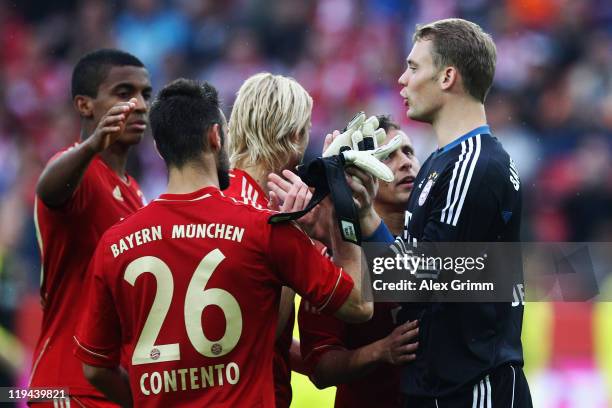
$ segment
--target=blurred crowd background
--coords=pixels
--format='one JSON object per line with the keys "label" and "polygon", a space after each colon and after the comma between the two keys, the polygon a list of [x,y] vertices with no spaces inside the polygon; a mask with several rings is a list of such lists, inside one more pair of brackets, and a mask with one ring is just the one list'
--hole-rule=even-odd
{"label": "blurred crowd background", "polygon": [[[391,114],[412,138],[422,162],[436,146],[429,127],[406,120],[397,80],[404,68],[415,24],[453,16],[471,19],[493,35],[499,52],[495,83],[486,104],[489,124],[518,164],[524,190],[524,241],[612,241],[612,2],[605,0],[197,0],[18,0],[0,0],[0,385],[27,384],[31,349],[36,339],[40,317],[38,294],[40,264],[32,215],[34,187],[43,166],[53,153],[78,139],[79,122],[69,99],[70,77],[73,65],[82,54],[98,47],[118,47],[137,55],[149,69],[155,90],[179,76],[208,80],[219,89],[227,116],[239,85],[252,74],[266,70],[295,77],[315,99],[309,156],[319,153],[325,133],[343,126],[360,109],[369,114]],[[542,304],[529,307],[525,326],[527,365],[537,407],[611,407],[612,367],[612,315],[609,303]],[[165,169],[148,138],[133,154],[129,167],[150,199],[165,188]],[[299,390],[294,406],[300,406]]]}

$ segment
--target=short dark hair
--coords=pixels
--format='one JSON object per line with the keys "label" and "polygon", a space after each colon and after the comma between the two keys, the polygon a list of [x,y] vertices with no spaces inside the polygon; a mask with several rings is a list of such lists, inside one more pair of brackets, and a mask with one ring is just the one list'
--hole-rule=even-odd
{"label": "short dark hair", "polygon": [[126,52],[115,49],[99,49],[82,56],[75,66],[73,70],[71,82],[71,92],[73,98],[78,95],[85,95],[96,98],[100,84],[105,80],[110,70],[114,66],[129,66],[144,67],[144,64],[136,57]]}
{"label": "short dark hair", "polygon": [[166,85],[158,94],[150,109],[150,119],[152,134],[160,154],[168,166],[181,167],[188,162],[196,158],[204,151],[208,151],[209,147],[204,134],[215,124],[223,125],[217,90],[207,82],[179,78]]}
{"label": "short dark hair", "polygon": [[461,75],[466,92],[483,104],[492,84],[495,71],[496,59],[496,48],[491,36],[483,31],[481,27],[474,23],[458,18],[451,18],[433,22],[425,25],[417,25],[413,38],[413,42],[420,40],[432,40],[432,56],[435,65],[440,69],[446,66],[455,66]]}
{"label": "short dark hair", "polygon": [[390,115],[377,115],[377,118],[379,122],[379,128],[381,128],[387,133],[391,130],[399,130],[401,129],[399,125],[391,119]]}

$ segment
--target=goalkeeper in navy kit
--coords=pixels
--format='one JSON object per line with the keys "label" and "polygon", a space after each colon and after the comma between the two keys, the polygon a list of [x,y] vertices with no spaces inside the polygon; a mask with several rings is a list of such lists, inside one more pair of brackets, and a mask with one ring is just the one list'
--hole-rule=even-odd
{"label": "goalkeeper in navy kit", "polygon": [[[408,207],[408,238],[395,243],[399,249],[421,242],[520,242],[521,190],[518,172],[512,160],[487,126],[484,102],[493,80],[496,60],[496,49],[492,39],[477,25],[461,19],[446,19],[417,27],[413,40],[413,47],[407,59],[407,68],[399,80],[408,115],[411,119],[432,124],[439,148],[425,161],[415,181]],[[451,407],[507,407],[520,408],[532,406],[528,384],[522,370],[523,362],[521,335],[523,308],[522,302],[470,303],[403,303],[399,322],[419,319],[419,345],[415,361],[403,368],[401,385],[406,407],[446,408]],[[391,243],[394,239],[370,203],[377,187],[372,177],[357,169],[346,170],[360,178],[363,183],[348,180],[358,204],[362,236],[366,241]]]}

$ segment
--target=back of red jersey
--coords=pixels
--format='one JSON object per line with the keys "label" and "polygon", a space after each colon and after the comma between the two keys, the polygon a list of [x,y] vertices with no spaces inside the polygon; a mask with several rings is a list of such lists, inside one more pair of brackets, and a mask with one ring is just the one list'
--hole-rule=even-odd
{"label": "back of red jersey", "polygon": [[[292,308],[282,332],[276,340],[273,361],[273,373],[275,385],[276,407],[281,408],[289,407],[292,399],[291,378],[290,349],[293,338],[293,333],[295,317],[295,310]],[[223,192],[223,194],[236,200],[255,207],[259,209],[264,209],[268,208],[268,199],[265,193],[253,178],[246,171],[235,168],[229,172],[230,180],[230,184]]]}
{"label": "back of red jersey", "polygon": [[353,285],[350,277],[318,253],[309,238],[293,224],[271,226],[267,223],[268,211],[256,209],[225,197],[213,186],[190,194],[176,195],[166,194],[107,232],[99,245],[91,265],[91,277],[88,288],[89,301],[75,339],[77,356],[89,365],[113,367],[121,361],[130,361],[128,369],[135,406],[275,406],[271,364],[281,285],[286,284],[330,314],[338,309],[348,296]]}
{"label": "back of red jersey", "polygon": [[37,196],[34,216],[41,253],[41,294],[43,306],[43,319],[41,333],[35,352],[30,387],[69,387],[71,395],[102,396],[84,377],[80,361],[72,356],[73,336],[83,296],[83,285],[88,265],[98,242],[104,232],[115,223],[133,213],[143,205],[141,192],[135,180],[130,177],[124,182],[97,156],[92,160],[72,198],[60,208],[54,209],[48,208]]}

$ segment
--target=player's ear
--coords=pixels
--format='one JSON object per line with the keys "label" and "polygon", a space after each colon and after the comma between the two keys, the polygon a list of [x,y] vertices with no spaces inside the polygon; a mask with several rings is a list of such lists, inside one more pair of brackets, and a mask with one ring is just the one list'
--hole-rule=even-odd
{"label": "player's ear", "polygon": [[209,128],[207,138],[208,136],[208,143],[212,151],[219,151],[222,147],[221,128],[219,124],[215,124]]}
{"label": "player's ear", "polygon": [[297,131],[292,135],[290,137],[291,143],[295,146],[302,148],[305,148],[305,144],[306,146],[308,142],[308,135],[305,129],[302,129]]}
{"label": "player's ear", "polygon": [[452,66],[448,66],[443,69],[439,78],[440,86],[442,90],[449,90],[458,80],[458,72],[456,68]]}
{"label": "player's ear", "polygon": [[82,118],[92,118],[94,110],[93,101],[91,97],[83,95],[78,95],[74,97],[73,102],[74,107]]}
{"label": "player's ear", "polygon": [[298,145],[300,141],[300,133],[301,132],[297,131],[296,132],[289,136],[290,140],[293,145]]}

